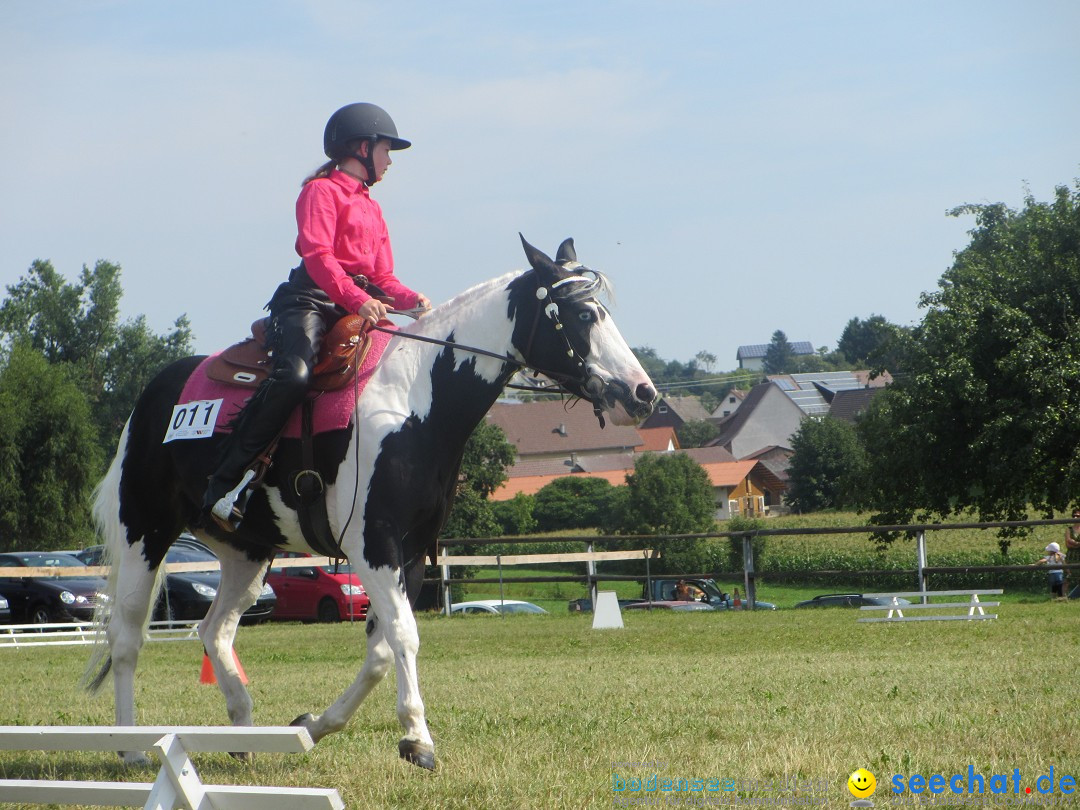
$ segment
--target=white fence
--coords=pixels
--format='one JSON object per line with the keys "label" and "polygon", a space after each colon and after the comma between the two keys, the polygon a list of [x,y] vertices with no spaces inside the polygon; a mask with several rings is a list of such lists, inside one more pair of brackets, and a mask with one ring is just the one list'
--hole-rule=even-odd
{"label": "white fence", "polygon": [[[21,648],[31,646],[64,646],[96,643],[100,636],[100,631],[91,623],[75,623],[26,624],[0,625],[0,648]],[[198,622],[182,622],[155,621],[150,623],[148,631],[150,641],[173,641],[198,640],[197,632]]]}
{"label": "white fence", "polygon": [[311,788],[203,785],[187,753],[193,752],[301,753],[310,750],[314,744],[306,727],[128,727],[0,726],[0,750],[83,751],[153,750],[162,765],[154,783],[53,780],[0,779],[0,802],[18,802],[38,804],[88,804],[100,806],[139,806],[161,810],[342,810],[345,806],[336,789]]}

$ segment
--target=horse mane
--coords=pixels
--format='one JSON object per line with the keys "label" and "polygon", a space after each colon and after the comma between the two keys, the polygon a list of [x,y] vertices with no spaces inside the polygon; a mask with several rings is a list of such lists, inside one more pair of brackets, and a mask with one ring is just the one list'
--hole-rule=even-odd
{"label": "horse mane", "polygon": [[[401,331],[408,332],[437,328],[460,310],[496,291],[504,291],[514,279],[535,271],[527,269],[513,271],[477,284],[459,293],[447,301],[436,306],[421,319],[402,327]],[[572,274],[552,294],[553,299],[569,303],[577,302],[591,298],[604,298],[614,304],[615,287],[605,274],[579,264],[566,267]],[[564,283],[571,280],[576,283]]]}

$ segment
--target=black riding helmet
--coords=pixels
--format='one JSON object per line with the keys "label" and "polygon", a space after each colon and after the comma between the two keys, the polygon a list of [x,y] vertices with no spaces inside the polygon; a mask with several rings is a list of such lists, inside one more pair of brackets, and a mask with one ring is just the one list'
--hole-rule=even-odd
{"label": "black riding helmet", "polygon": [[[391,150],[405,149],[411,146],[411,142],[399,137],[396,126],[387,112],[376,105],[369,103],[353,103],[340,108],[328,120],[324,133],[324,151],[331,160],[338,160],[352,156],[361,161],[371,178],[375,177],[373,162],[371,158],[371,150],[379,139],[389,140]],[[371,145],[367,159],[351,151],[347,145],[354,140],[367,140]]]}

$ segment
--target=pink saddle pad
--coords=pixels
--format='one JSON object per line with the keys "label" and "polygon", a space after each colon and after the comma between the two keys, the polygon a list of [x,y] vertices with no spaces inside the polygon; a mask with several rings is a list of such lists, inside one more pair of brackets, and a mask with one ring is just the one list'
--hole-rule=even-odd
{"label": "pink saddle pad", "polygon": [[[345,428],[349,425],[354,410],[356,398],[363,390],[374,371],[392,335],[378,330],[371,333],[371,346],[357,374],[357,385],[349,384],[336,391],[323,392],[315,400],[313,416],[313,429],[316,434]],[[206,376],[205,369],[215,355],[211,355],[198,366],[188,379],[177,403],[181,405],[195,401],[223,399],[214,433],[230,433],[229,424],[245,405],[253,393],[252,389],[228,385],[210,379]],[[286,424],[283,436],[287,438],[299,438],[301,423],[299,406],[292,414]]]}

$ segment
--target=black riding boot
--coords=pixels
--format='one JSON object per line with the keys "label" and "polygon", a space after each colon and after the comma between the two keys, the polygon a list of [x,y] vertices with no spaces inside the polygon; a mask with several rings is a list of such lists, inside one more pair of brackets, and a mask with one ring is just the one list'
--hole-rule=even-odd
{"label": "black riding boot", "polygon": [[244,410],[226,443],[217,470],[209,479],[203,505],[204,514],[212,517],[223,528],[234,530],[242,519],[249,492],[245,487],[233,497],[227,497],[241,482],[246,471],[275,440],[295,407],[303,400],[307,389],[306,383],[286,382],[270,377],[258,390]]}
{"label": "black riding boot", "polygon": [[203,519],[212,519],[227,531],[235,530],[243,516],[248,493],[242,483],[245,472],[262,452],[268,448],[283,428],[291,413],[304,399],[321,342],[330,322],[341,316],[344,310],[337,311],[323,291],[290,281],[280,285],[268,306],[273,316],[269,341],[276,361],[269,378],[261,384],[238,418],[224,446],[217,470],[210,478],[203,502]]}

